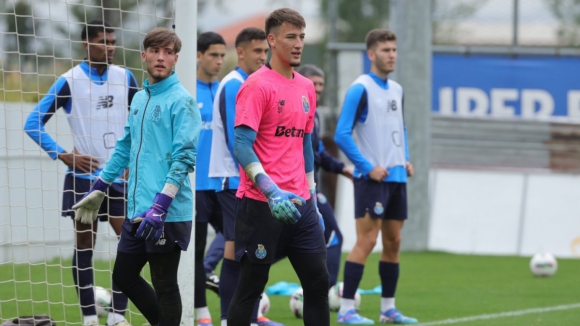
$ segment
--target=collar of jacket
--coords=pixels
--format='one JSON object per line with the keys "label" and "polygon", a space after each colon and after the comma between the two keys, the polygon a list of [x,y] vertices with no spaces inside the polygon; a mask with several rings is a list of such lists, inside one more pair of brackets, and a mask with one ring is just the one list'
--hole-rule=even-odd
{"label": "collar of jacket", "polygon": [[143,84],[143,88],[148,90],[151,95],[159,94],[163,92],[175,84],[179,82],[176,71],[172,71],[172,74],[168,77],[160,81],[155,83],[152,85],[149,84],[149,79],[147,78]]}

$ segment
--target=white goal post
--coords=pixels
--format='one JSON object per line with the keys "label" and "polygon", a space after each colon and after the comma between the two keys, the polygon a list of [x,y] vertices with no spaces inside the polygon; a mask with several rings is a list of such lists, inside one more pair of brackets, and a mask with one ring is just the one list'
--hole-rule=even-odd
{"label": "white goal post", "polygon": [[[80,38],[81,30],[87,22],[93,19],[107,20],[115,30],[117,45],[114,64],[130,69],[140,86],[146,75],[140,60],[141,45],[144,35],[154,27],[175,28],[183,43],[177,68],[181,82],[195,96],[197,15],[197,0],[1,0],[0,5],[0,323],[19,316],[47,314],[60,325],[82,325],[83,321],[72,277],[71,261],[75,244],[74,228],[70,218],[61,217],[63,190],[66,167],[60,160],[54,160],[24,132],[25,121],[35,106],[47,93],[51,85],[65,72],[81,62],[87,55]],[[95,284],[112,291],[110,277],[116,252],[117,237],[108,223],[100,222],[93,256]],[[182,253],[179,275],[183,304],[182,325],[193,325],[193,290],[194,252],[192,239],[189,251]],[[44,131],[69,153],[73,150],[72,135],[63,108],[57,110],[46,123]],[[140,326],[147,320],[130,304],[126,316],[131,325]],[[106,318],[100,320],[100,324],[106,324]],[[150,278],[147,270],[144,277]]]}

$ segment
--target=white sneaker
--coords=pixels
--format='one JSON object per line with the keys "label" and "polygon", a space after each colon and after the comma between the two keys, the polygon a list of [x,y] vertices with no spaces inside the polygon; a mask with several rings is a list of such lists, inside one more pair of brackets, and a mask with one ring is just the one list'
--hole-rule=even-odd
{"label": "white sneaker", "polygon": [[92,320],[82,326],[100,326],[99,322],[95,320]]}
{"label": "white sneaker", "polygon": [[133,326],[126,320],[122,320],[124,321],[121,321],[115,324],[114,326]]}

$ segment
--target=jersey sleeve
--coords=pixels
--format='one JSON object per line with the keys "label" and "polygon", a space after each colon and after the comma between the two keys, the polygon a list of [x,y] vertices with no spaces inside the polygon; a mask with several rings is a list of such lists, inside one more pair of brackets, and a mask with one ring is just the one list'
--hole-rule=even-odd
{"label": "jersey sleeve", "polygon": [[267,104],[267,98],[263,89],[257,84],[258,78],[250,79],[243,83],[236,97],[236,108],[235,127],[245,125],[258,133],[259,126]]}
{"label": "jersey sleeve", "polygon": [[54,115],[57,109],[62,107],[68,113],[70,113],[71,107],[71,95],[70,88],[67,81],[64,77],[60,77],[51,87],[48,92],[34,108],[27,118],[24,126],[24,130],[30,138],[38,144],[53,160],[57,158],[58,154],[64,151],[62,147],[58,145],[54,139],[46,132],[45,127],[46,122]]}
{"label": "jersey sleeve", "polygon": [[354,127],[358,119],[362,119],[366,118],[366,113],[368,106],[366,99],[366,92],[364,86],[359,84],[355,84],[349,88],[346,95],[342,110],[337,123],[335,135],[335,141],[339,147],[362,174],[366,176],[374,167],[361,153],[356,144],[352,135]]}
{"label": "jersey sleeve", "polygon": [[313,86],[311,82],[309,86],[308,98],[310,109],[307,124],[306,123],[305,133],[312,133],[315,126],[316,112],[316,94]]}
{"label": "jersey sleeve", "polygon": [[227,146],[233,159],[237,163],[234,153],[234,130],[236,115],[236,97],[240,89],[242,82],[236,79],[230,79],[224,86],[220,95],[219,104],[220,116],[224,129]]}

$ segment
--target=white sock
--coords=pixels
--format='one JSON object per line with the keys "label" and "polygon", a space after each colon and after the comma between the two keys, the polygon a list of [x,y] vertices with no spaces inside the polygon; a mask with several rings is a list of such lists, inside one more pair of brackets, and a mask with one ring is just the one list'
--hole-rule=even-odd
{"label": "white sock", "polygon": [[353,309],[355,309],[355,300],[353,299],[349,299],[341,298],[340,301],[340,307],[339,314],[344,314],[350,310]]}
{"label": "white sock", "polygon": [[112,312],[109,312],[107,320],[107,325],[112,326],[122,321],[126,320],[124,316],[121,314],[116,313]]}
{"label": "white sock", "polygon": [[97,315],[90,315],[86,316],[83,316],[83,324],[85,325],[92,321],[97,321],[95,322],[99,323],[99,320]]}
{"label": "white sock", "polygon": [[256,323],[253,323],[249,326],[260,326]]}
{"label": "white sock", "polygon": [[205,307],[199,308],[195,308],[195,311],[197,319],[196,320],[204,319],[205,318],[210,318],[211,320],[211,316],[208,308],[207,306]]}
{"label": "white sock", "polygon": [[225,320],[221,320],[221,326],[227,326],[227,320],[223,319]]}
{"label": "white sock", "polygon": [[389,310],[395,308],[395,298],[386,298],[382,297],[381,300],[381,311],[384,312]]}

